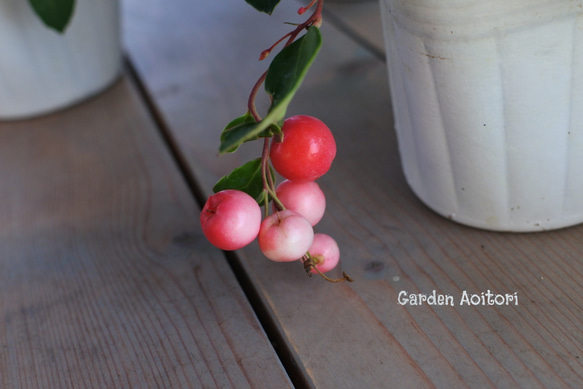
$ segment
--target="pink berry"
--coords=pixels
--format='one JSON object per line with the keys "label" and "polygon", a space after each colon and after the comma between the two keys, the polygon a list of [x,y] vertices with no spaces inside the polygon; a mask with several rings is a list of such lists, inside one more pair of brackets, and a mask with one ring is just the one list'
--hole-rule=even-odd
{"label": "pink berry", "polygon": [[282,128],[283,136],[283,142],[272,142],[270,150],[270,159],[275,170],[285,178],[294,181],[313,181],[325,174],[330,168],[336,154],[336,144],[332,133],[326,125],[318,119],[310,116],[298,115],[285,120]]}
{"label": "pink berry", "polygon": [[278,185],[276,192],[278,198],[286,208],[297,212],[308,220],[313,227],[322,219],[325,212],[326,204],[325,196],[319,185],[314,181],[295,181],[285,180]]}
{"label": "pink berry", "polygon": [[223,190],[210,196],[205,204],[201,213],[200,220],[203,232],[206,237],[212,244],[221,249],[230,251],[239,249],[249,244],[257,237],[261,223],[262,215],[260,207],[252,197],[244,192],[236,190]]}
{"label": "pink berry", "polygon": [[261,250],[266,257],[277,262],[285,262],[297,260],[307,253],[309,248],[312,244],[314,236],[313,229],[308,220],[296,212],[291,210],[284,210],[272,214],[265,218],[261,224],[258,237],[258,242]]}
{"label": "pink berry", "polygon": [[[313,243],[309,250],[310,255],[317,261],[316,267],[323,273],[332,270],[339,263],[340,253],[339,248],[336,241],[328,235],[321,233],[316,233],[314,236]],[[317,273],[313,268],[311,273]]]}

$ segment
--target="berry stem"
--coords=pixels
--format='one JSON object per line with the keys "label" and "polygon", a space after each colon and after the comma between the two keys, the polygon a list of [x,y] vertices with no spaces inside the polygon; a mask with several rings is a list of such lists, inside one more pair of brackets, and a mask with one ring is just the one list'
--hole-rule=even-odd
{"label": "berry stem", "polygon": [[[269,150],[270,138],[265,138],[264,141],[261,159],[261,170],[263,186],[263,190],[266,194],[266,195],[271,197],[277,210],[285,210],[285,206],[281,202],[277,196],[275,189],[275,183],[271,174],[269,174]],[[268,197],[266,197],[266,201],[265,204],[267,213],[268,209]]]}
{"label": "berry stem", "polygon": [[342,273],[342,277],[337,279],[331,278],[327,276],[318,269],[315,263],[313,256],[308,252],[302,258],[304,268],[309,277],[312,275],[311,270],[316,271],[319,275],[327,281],[332,283],[345,282],[353,282],[354,280],[348,275],[344,272]]}

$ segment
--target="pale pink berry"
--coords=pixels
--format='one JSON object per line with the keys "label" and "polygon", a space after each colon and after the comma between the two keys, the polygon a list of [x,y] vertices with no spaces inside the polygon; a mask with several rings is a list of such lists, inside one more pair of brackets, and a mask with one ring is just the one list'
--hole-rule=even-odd
{"label": "pale pink berry", "polygon": [[261,224],[258,237],[258,242],[261,250],[266,257],[274,261],[281,262],[293,261],[299,259],[304,256],[313,242],[314,234],[313,229],[308,220],[296,212],[291,210],[284,210],[272,214],[265,218]]}
{"label": "pale pink berry", "polygon": [[326,199],[324,194],[317,182],[313,181],[295,181],[285,180],[280,183],[276,189],[276,193],[278,198],[286,208],[296,211],[303,216],[314,226],[321,220],[325,212],[326,206]]}
{"label": "pale pink berry", "polygon": [[[312,245],[309,250],[309,252],[316,262],[316,266],[320,272],[324,273],[329,271],[336,267],[339,261],[340,253],[337,243],[333,238],[326,234],[320,233],[315,233]],[[311,273],[317,273],[313,268]]]}

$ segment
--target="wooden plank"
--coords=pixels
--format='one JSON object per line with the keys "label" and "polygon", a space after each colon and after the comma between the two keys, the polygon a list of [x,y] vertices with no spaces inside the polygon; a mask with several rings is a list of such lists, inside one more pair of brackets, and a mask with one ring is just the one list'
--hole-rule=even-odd
{"label": "wooden plank", "polygon": [[221,252],[207,244],[198,225],[199,210],[134,89],[125,78],[102,95],[68,110],[37,119],[0,123],[0,362],[0,388],[132,388],[291,387],[290,382]]}
{"label": "wooden plank", "polygon": [[[332,285],[304,275],[298,263],[279,264],[264,260],[255,244],[237,253],[242,266],[286,338],[310,384],[321,388],[442,387],[581,387],[583,383],[583,333],[580,328],[583,321],[583,227],[537,234],[500,234],[462,227],[427,210],[410,191],[402,174],[393,127],[385,64],[328,24],[323,25],[324,48],[288,112],[317,115],[331,127],[338,141],[338,156],[330,172],[319,181],[328,198],[327,214],[316,228],[338,239],[342,253],[341,267],[357,280],[351,284]],[[176,1],[169,7],[166,2],[151,0],[145,12],[136,1],[126,1],[128,50],[195,176],[208,194],[216,178],[258,153],[253,147],[243,147],[233,156],[217,158],[218,136],[223,126],[244,109],[246,94],[263,68],[255,65],[254,57],[280,33],[279,25],[247,8],[243,1],[236,0],[200,5]],[[462,293],[479,294],[487,292],[517,294],[520,304],[497,306],[459,306]],[[403,305],[398,303],[398,292],[431,294],[432,290],[455,297],[455,306]],[[278,22],[294,11],[296,4],[283,2],[274,18]]]}

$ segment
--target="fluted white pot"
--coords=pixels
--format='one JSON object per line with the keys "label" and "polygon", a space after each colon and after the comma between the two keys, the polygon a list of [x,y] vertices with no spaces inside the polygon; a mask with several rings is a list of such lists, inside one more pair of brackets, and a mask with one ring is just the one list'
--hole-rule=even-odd
{"label": "fluted white pot", "polygon": [[489,230],[512,231],[536,231],[560,228],[583,222],[583,0],[380,0],[387,54],[389,77],[400,153],[405,175],[412,189],[423,202],[438,213],[460,223]]}
{"label": "fluted white pot", "polygon": [[65,107],[90,96],[104,89],[116,79],[121,69],[120,13],[118,0],[77,0],[75,10],[68,28],[62,35],[44,25],[33,11],[27,0],[0,0],[0,119],[19,119],[41,114]]}

